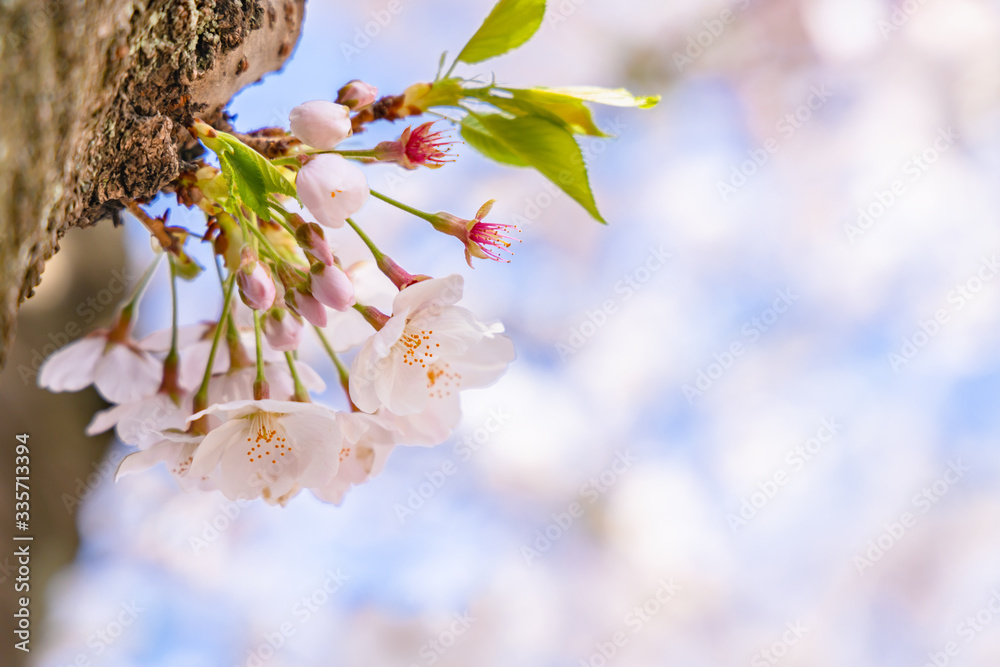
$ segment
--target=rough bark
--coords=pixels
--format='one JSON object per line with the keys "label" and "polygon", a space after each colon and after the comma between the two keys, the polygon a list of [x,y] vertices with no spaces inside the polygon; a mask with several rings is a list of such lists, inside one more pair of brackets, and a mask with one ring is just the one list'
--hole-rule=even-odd
{"label": "rough bark", "polygon": [[68,229],[88,226],[119,212],[122,200],[150,198],[172,180],[196,148],[185,127],[193,116],[217,122],[226,104],[238,90],[283,65],[297,40],[306,0],[8,0],[0,4],[0,367],[14,331],[18,305],[33,293],[49,257],[58,250],[59,240]]}

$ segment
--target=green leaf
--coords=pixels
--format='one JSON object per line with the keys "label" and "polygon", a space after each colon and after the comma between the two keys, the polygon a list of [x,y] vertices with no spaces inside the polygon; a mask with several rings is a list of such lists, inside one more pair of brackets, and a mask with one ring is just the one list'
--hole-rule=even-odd
{"label": "green leaf", "polygon": [[584,101],[619,107],[635,107],[646,109],[656,106],[660,99],[660,95],[637,97],[624,88],[612,89],[589,86],[572,86],[556,88],[539,88],[534,90],[550,93]]}
{"label": "green leaf", "polygon": [[500,0],[477,31],[457,56],[457,61],[473,64],[501,55],[525,43],[539,28],[543,20],[545,8],[545,0]]}
{"label": "green leaf", "polygon": [[[610,136],[598,128],[594,122],[590,109],[581,101],[572,97],[551,92],[544,89],[527,89],[493,88],[470,89],[466,91],[479,99],[515,116],[540,116],[557,122],[568,128],[572,133],[600,137]],[[509,95],[497,94],[498,91]]]}
{"label": "green leaf", "polygon": [[545,118],[526,116],[508,118],[498,114],[477,115],[479,122],[499,143],[526,163],[536,169],[587,210],[596,220],[605,223],[597,208],[589,183],[585,161],[579,146],[571,133],[564,126]]}
{"label": "green leaf", "polygon": [[499,163],[520,167],[529,166],[526,162],[489,132],[482,124],[476,116],[469,114],[461,122],[461,135],[468,144],[487,157]]}
{"label": "green leaf", "polygon": [[283,176],[280,170],[264,157],[231,134],[214,130],[210,132],[201,126],[196,126],[199,138],[218,156],[221,169],[229,184],[229,197],[225,207],[236,215],[237,203],[232,201],[234,195],[257,215],[265,219],[271,219],[269,195],[273,193],[296,196],[295,186]]}

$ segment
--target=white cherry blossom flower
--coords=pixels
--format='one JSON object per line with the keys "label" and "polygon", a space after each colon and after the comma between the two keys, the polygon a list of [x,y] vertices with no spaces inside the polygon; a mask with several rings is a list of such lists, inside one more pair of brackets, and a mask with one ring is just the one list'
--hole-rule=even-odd
{"label": "white cherry blossom flower", "polygon": [[314,495],[322,500],[339,505],[351,486],[362,484],[382,471],[390,453],[395,446],[397,434],[390,420],[379,416],[360,413],[340,413],[338,418],[344,437],[339,456],[339,466],[336,476],[320,489],[313,489]]}
{"label": "white cherry blossom flower", "polygon": [[127,475],[148,470],[159,463],[164,463],[171,474],[184,490],[188,491],[197,490],[211,490],[215,488],[207,476],[194,476],[188,474],[194,453],[204,436],[189,434],[177,431],[166,431],[160,434],[159,442],[146,449],[129,454],[121,461],[115,476],[115,482]]}
{"label": "white cherry blossom flower", "polygon": [[350,396],[356,407],[372,414],[381,406],[398,417],[424,412],[431,397],[444,397],[466,388],[486,386],[496,380],[514,358],[513,343],[501,333],[502,327],[484,325],[467,309],[452,305],[462,297],[463,277],[457,275],[418,282],[399,292],[393,303],[392,315],[380,329],[366,341],[353,362],[350,377]]}
{"label": "white cherry blossom flower", "polygon": [[300,169],[296,178],[296,187],[299,199],[320,224],[330,227],[342,227],[347,219],[362,208],[369,198],[369,191],[365,174],[358,167],[339,155],[333,154],[322,154],[314,156]]}
{"label": "white cherry blossom flower", "polygon": [[192,410],[192,396],[188,394],[183,396],[179,405],[174,402],[169,395],[161,392],[135,401],[126,402],[98,412],[94,416],[85,431],[88,436],[93,436],[115,427],[117,438],[127,444],[143,449],[148,448],[161,440],[161,432],[168,429],[183,429]]}
{"label": "white cherry blossom flower", "polygon": [[122,403],[139,399],[154,394],[162,382],[163,364],[143,349],[125,333],[111,329],[100,329],[79,340],[73,342],[50,355],[41,367],[38,378],[39,386],[54,392],[79,391],[92,383],[105,399],[113,403]]}
{"label": "white cherry blossom flower", "polygon": [[188,475],[209,477],[230,500],[261,497],[270,504],[285,504],[303,488],[323,488],[337,475],[343,438],[336,412],[329,408],[314,404],[266,399],[216,404],[190,417],[189,422],[206,415],[214,415],[224,419],[222,424],[208,433],[195,451]]}
{"label": "white cherry blossom flower", "polygon": [[299,105],[292,109],[289,115],[290,130],[293,135],[307,145],[322,150],[332,149],[353,133],[350,115],[350,109],[345,105],[323,100],[312,100]]}

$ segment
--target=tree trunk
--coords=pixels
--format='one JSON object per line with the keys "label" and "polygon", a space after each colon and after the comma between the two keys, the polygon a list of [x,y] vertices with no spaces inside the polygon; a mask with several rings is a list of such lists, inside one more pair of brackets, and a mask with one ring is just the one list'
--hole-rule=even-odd
{"label": "tree trunk", "polygon": [[150,198],[177,176],[185,161],[196,155],[197,147],[185,128],[194,116],[218,123],[229,100],[240,89],[281,66],[298,40],[305,0],[7,0],[0,5],[0,368],[14,332],[18,305],[33,293],[49,257],[58,250],[59,240],[69,228],[91,226],[101,219],[117,216],[124,200]]}

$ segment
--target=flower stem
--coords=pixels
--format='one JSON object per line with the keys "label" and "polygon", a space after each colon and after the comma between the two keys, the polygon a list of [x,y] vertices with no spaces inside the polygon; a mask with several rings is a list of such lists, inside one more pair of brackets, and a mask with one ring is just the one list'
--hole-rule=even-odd
{"label": "flower stem", "polygon": [[253,314],[256,349],[256,378],[253,386],[254,396],[254,400],[261,400],[269,398],[269,387],[264,372],[262,329],[260,312],[254,309]]}
{"label": "flower stem", "polygon": [[159,264],[166,252],[159,252],[147,268],[141,278],[128,302],[122,308],[118,318],[120,322],[124,322],[127,327],[133,318],[138,307],[139,302]]}
{"label": "flower stem", "polygon": [[295,230],[288,221],[288,220],[293,214],[287,211],[281,206],[277,205],[272,208],[278,213],[277,217],[273,219],[283,226],[285,230],[293,236],[295,236]]}
{"label": "flower stem", "polygon": [[349,217],[346,220],[346,221],[369,249],[378,263],[385,255],[380,250],[361,228]]}
{"label": "flower stem", "polygon": [[353,411],[359,411],[350,398],[349,383],[349,374],[347,369],[340,360],[325,336],[321,328],[314,326],[314,329],[322,345],[333,362],[337,370],[341,386],[344,390]]}
{"label": "flower stem", "polygon": [[393,260],[387,255],[381,252],[378,248],[364,232],[349,216],[346,221],[365,243],[374,256],[379,270],[393,282],[397,289],[401,290],[419,280],[427,278],[425,276],[414,276],[405,271]]}
{"label": "flower stem", "polygon": [[178,383],[178,367],[179,363],[178,346],[178,317],[177,270],[174,258],[170,255],[169,259],[171,296],[172,305],[171,336],[170,348],[164,362],[162,379],[159,392],[168,394],[175,404],[179,405],[181,392]]}
{"label": "flower stem", "polygon": [[212,345],[210,351],[208,360],[201,384],[194,398],[193,411],[199,412],[207,407],[207,399],[209,383],[211,378],[215,359],[222,332],[230,314],[230,306],[236,283],[236,276],[234,272],[229,276],[220,316],[214,332]]}
{"label": "flower stem", "polygon": [[256,223],[248,223],[246,226],[257,238],[268,253],[277,261],[282,261],[277,251],[259,228]]}
{"label": "flower stem", "polygon": [[317,151],[309,154],[318,154],[331,153],[338,154],[346,158],[368,158],[377,159],[379,153],[374,149],[365,149],[361,150],[327,150]]}
{"label": "flower stem", "polygon": [[311,403],[309,393],[304,386],[301,381],[296,368],[293,355],[290,351],[286,351],[285,355],[288,366],[294,382],[294,392],[293,401]]}
{"label": "flower stem", "polygon": [[416,209],[374,190],[370,190],[371,195],[387,203],[413,215],[421,218],[433,224],[435,221],[435,216],[420,210]]}

